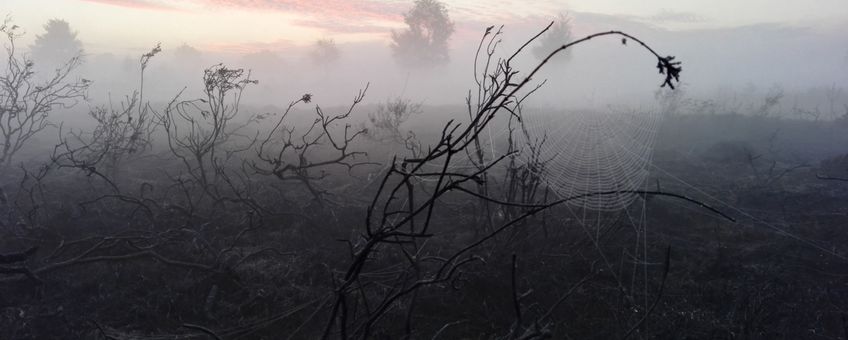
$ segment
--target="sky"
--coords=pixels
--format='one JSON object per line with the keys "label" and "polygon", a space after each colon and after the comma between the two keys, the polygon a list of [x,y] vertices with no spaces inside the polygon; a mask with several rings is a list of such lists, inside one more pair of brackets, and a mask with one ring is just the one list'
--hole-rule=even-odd
{"label": "sky", "polygon": [[[482,30],[489,25],[505,24],[504,52],[528,39],[560,13],[568,13],[576,36],[614,29],[623,30],[642,38],[659,51],[677,56],[684,62],[683,80],[690,94],[730,93],[756,87],[762,94],[775,86],[798,92],[814,87],[848,86],[848,3],[841,0],[443,0],[457,29],[450,42],[451,62],[432,73],[404,70],[394,62],[389,45],[392,30],[404,29],[403,14],[413,6],[413,0],[1,0],[0,15],[5,14],[25,31],[20,44],[28,47],[47,21],[56,18],[68,21],[84,45],[87,61],[82,74],[100,87],[91,91],[93,99],[111,100],[113,94],[132,90],[136,83],[135,60],[158,42],[165,52],[155,60],[145,76],[153,86],[144,93],[160,93],[166,99],[184,87],[195,86],[203,68],[218,63],[251,70],[260,83],[248,92],[258,103],[280,105],[308,90],[334,104],[346,103],[357,90],[369,83],[369,100],[381,100],[394,96],[418,96],[413,99],[432,104],[463,104],[468,88],[474,85],[469,71]],[[651,98],[656,87],[656,60],[633,46],[622,47],[615,39],[595,41],[579,46],[565,67],[547,67],[542,75],[550,84],[536,96],[538,105],[601,105],[612,99]],[[333,38],[341,48],[342,60],[331,67],[318,66],[307,59],[316,39]],[[200,51],[203,57],[192,65],[179,64],[171,53],[185,43]],[[527,67],[538,61],[529,57]]]}
{"label": "sky", "polygon": [[[176,45],[187,42],[203,50],[241,52],[265,49],[282,49],[288,46],[306,45],[320,38],[330,37],[340,42],[387,41],[390,30],[402,28],[402,13],[412,6],[410,0],[9,0],[3,0],[2,11],[30,33],[25,41],[41,31],[41,25],[53,17],[69,21],[86,45],[87,51],[94,53],[117,53],[142,51],[155,42],[161,42],[165,45]],[[734,27],[769,23],[827,28],[848,22],[848,4],[843,0],[638,0],[445,0],[458,29],[456,40],[479,34],[477,28],[495,24],[512,24],[540,18],[548,18],[560,12],[594,13],[629,19],[673,30]]]}

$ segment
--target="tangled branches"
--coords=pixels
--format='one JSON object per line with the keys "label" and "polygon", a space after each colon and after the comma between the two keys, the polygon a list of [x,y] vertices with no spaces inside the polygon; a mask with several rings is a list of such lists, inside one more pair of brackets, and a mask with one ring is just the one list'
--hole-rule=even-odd
{"label": "tangled branches", "polygon": [[[511,155],[506,154],[487,159],[479,155],[480,135],[499,113],[511,114],[520,121],[521,102],[536,90],[530,89],[524,96],[519,95],[543,66],[555,55],[573,46],[604,35],[620,35],[638,42],[658,58],[667,77],[663,85],[672,86],[679,76],[681,65],[670,57],[661,57],[641,41],[623,32],[615,31],[594,34],[562,46],[549,54],[525,77],[521,78],[511,62],[530,44],[549,29],[550,25],[505,58],[494,58],[501,32],[489,27],[483,36],[475,63],[475,78],[479,87],[476,99],[468,98],[469,121],[463,124],[450,120],[444,127],[437,142],[426,151],[417,156],[393,161],[367,211],[364,232],[354,243],[350,265],[334,279],[335,291],[329,318],[324,329],[323,339],[335,333],[342,339],[352,338],[363,339],[370,337],[377,323],[388,318],[391,310],[404,307],[406,337],[412,336],[411,324],[419,291],[426,287],[453,287],[453,283],[468,264],[486,262],[482,254],[475,254],[475,250],[504,231],[541,212],[579,197],[572,197],[545,203],[519,203],[494,199],[484,190],[474,192],[468,185],[484,185],[491,169]],[[451,249],[433,247],[427,242],[438,234],[439,226],[447,221],[440,220],[437,206],[451,193],[466,194],[496,205],[519,207],[524,209],[475,240]],[[456,171],[451,165],[460,160],[462,155],[471,155],[475,165],[471,171]],[[528,334],[528,338],[542,338],[546,332],[525,332],[529,329],[515,329],[512,334]],[[660,195],[686,197],[659,192],[638,192],[644,195]],[[385,264],[381,259],[398,259],[396,263]],[[594,193],[600,195],[613,193]]]}
{"label": "tangled branches", "polygon": [[[152,114],[153,110],[149,103],[143,101],[144,81],[144,72],[151,58],[162,50],[157,44],[153,49],[140,57],[140,78],[139,87],[121,103],[119,109],[111,105],[94,107],[89,111],[89,115],[95,122],[95,127],[89,134],[70,131],[73,141],[69,141],[62,133],[60,128],[60,143],[55,147],[52,162],[60,167],[82,169],[88,176],[97,175],[112,183],[119,175],[123,161],[152,147],[151,136],[156,127]],[[105,174],[101,172],[99,168],[106,168]]]}
{"label": "tangled branches", "polygon": [[[305,127],[298,129],[287,121],[290,112],[298,103],[309,103],[313,97],[308,93],[298,100],[291,103],[281,115],[274,126],[260,142],[253,142],[259,146],[255,150],[258,161],[249,162],[251,167],[259,175],[272,176],[283,181],[295,181],[307,188],[315,200],[320,203],[327,192],[316,186],[316,182],[328,176],[327,168],[341,167],[349,171],[356,167],[371,164],[361,160],[367,153],[351,149],[352,142],[367,132],[364,128],[354,129],[346,122],[358,104],[362,102],[368,89],[367,84],[365,89],[359,91],[348,109],[338,114],[328,114],[319,106],[315,106],[315,119]],[[318,151],[320,145],[329,145],[329,150]]]}
{"label": "tangled branches", "polygon": [[177,95],[157,117],[159,123],[164,128],[168,146],[173,155],[182,161],[186,171],[196,183],[205,190],[210,189],[217,179],[214,169],[223,161],[220,157],[221,146],[232,140],[240,127],[230,128],[230,122],[238,115],[242,93],[247,86],[258,82],[250,78],[250,73],[240,69],[230,69],[221,64],[205,69],[203,79],[203,98],[187,100],[180,100],[181,93]]}
{"label": "tangled branches", "polygon": [[82,57],[78,55],[70,59],[44,80],[39,80],[36,75],[34,62],[17,50],[16,41],[20,36],[17,25],[12,25],[8,19],[0,25],[0,31],[6,40],[6,50],[7,58],[3,64],[4,73],[0,77],[0,164],[5,170],[12,163],[15,155],[26,145],[28,141],[50,125],[49,117],[55,107],[69,108],[85,97],[90,81],[84,79],[78,80],[70,79],[73,71],[81,65]]}

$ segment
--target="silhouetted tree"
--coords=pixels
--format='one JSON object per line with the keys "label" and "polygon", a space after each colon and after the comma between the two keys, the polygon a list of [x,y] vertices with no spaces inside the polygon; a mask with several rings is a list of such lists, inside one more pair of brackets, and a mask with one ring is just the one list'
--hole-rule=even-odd
{"label": "silhouetted tree", "polygon": [[177,64],[181,65],[197,65],[201,62],[202,56],[201,52],[195,48],[185,43],[174,49],[173,55]]}
{"label": "silhouetted tree", "polygon": [[218,155],[227,153],[222,146],[238,136],[237,131],[240,127],[231,128],[231,122],[238,115],[243,91],[248,86],[258,82],[250,78],[250,71],[228,68],[220,63],[206,69],[203,76],[203,94],[197,99],[181,99],[182,91],[169,103],[161,113],[152,111],[154,115],[164,130],[167,143],[172,154],[183,162],[189,175],[206,191],[222,180],[222,174],[219,170],[222,160]]}
{"label": "silhouetted tree", "polygon": [[194,78],[196,74],[202,73],[205,67],[208,66],[204,60],[202,52],[190,45],[184,43],[172,50],[170,54],[172,70],[168,71],[169,75],[175,79],[176,83],[182,83],[189,82]]}
{"label": "silhouetted tree", "polygon": [[261,50],[261,51],[250,53],[243,56],[242,61],[244,65],[257,74],[262,74],[267,77],[279,73],[282,68],[284,61],[278,54],[268,50]]}
{"label": "silhouetted tree", "polygon": [[122,179],[125,168],[123,163],[151,147],[151,136],[156,126],[150,104],[143,98],[144,74],[151,59],[162,51],[159,44],[141,56],[138,63],[140,74],[138,87],[117,106],[111,104],[90,108],[89,115],[96,124],[91,132],[70,132],[69,136],[60,135],[60,143],[55,147],[52,162],[60,168],[76,168],[84,171],[88,176],[95,175],[106,180],[118,191],[115,180]]}
{"label": "silhouetted tree", "polygon": [[60,19],[50,19],[44,26],[45,33],[37,36],[31,48],[31,54],[33,60],[39,68],[54,68],[59,67],[74,57],[82,55],[84,51],[82,42],[77,37],[77,32],[73,31],[68,22]]}
{"label": "silhouetted tree", "polygon": [[323,65],[332,63],[338,60],[341,56],[341,52],[333,39],[326,38],[328,39],[318,39],[310,53],[310,58],[312,62]]}
{"label": "silhouetted tree", "polygon": [[0,25],[0,32],[5,40],[6,54],[0,75],[0,171],[6,170],[12,163],[15,155],[34,137],[50,125],[49,116],[55,108],[69,108],[84,98],[86,90],[91,83],[87,79],[72,80],[70,75],[80,64],[80,56],[72,56],[52,72],[38,73],[34,68],[34,62],[16,49],[16,41],[20,35],[17,31],[18,25],[12,25],[8,19]]}
{"label": "silhouetted tree", "polygon": [[369,113],[368,117],[370,125],[367,131],[368,135],[375,140],[384,141],[393,141],[401,143],[404,141],[404,135],[399,127],[412,116],[419,114],[423,112],[423,104],[414,102],[412,100],[401,97],[397,97],[388,100],[384,103],[379,103],[375,112]]}
{"label": "silhouetted tree", "polygon": [[[540,39],[539,43],[533,49],[533,53],[536,58],[541,60],[548,56],[551,52],[572,41],[573,37],[571,22],[571,18],[566,14],[561,13],[555,21],[555,23]],[[555,63],[557,62],[561,63],[570,59],[571,55],[570,51],[566,51],[550,61]]]}
{"label": "silhouetted tree", "polygon": [[396,61],[406,67],[428,67],[449,62],[448,41],[455,29],[454,23],[450,20],[446,6],[438,0],[416,0],[413,8],[404,15],[404,22],[408,25],[407,29],[401,32],[393,31],[391,48]]}

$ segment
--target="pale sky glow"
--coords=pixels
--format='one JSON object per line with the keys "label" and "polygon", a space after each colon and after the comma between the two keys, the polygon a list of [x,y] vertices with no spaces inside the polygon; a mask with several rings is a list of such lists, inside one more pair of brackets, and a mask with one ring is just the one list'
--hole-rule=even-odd
{"label": "pale sky glow", "polygon": [[[118,52],[143,50],[157,40],[167,46],[187,42],[201,49],[236,52],[263,49],[279,49],[289,45],[304,45],[322,37],[331,37],[341,42],[350,42],[387,39],[390,29],[402,27],[401,14],[411,6],[412,1],[383,0],[4,0],[3,10],[29,33],[25,41],[40,32],[42,24],[52,18],[66,19],[78,32],[90,53]],[[768,23],[809,26],[825,26],[848,22],[848,4],[843,0],[820,0],[808,1],[786,0],[654,0],[646,1],[612,0],[531,1],[517,0],[447,0],[453,19],[460,25],[483,25],[514,22],[536,17],[550,17],[561,11],[574,11],[614,15],[671,29],[712,28]]]}
{"label": "pale sky glow", "polygon": [[648,18],[654,17],[663,12],[681,14],[682,18],[688,14],[696,16],[713,26],[735,26],[768,23],[796,24],[805,25],[820,23],[834,24],[844,22],[848,19],[848,3],[843,0],[811,0],[807,1],[791,0],[661,0],[639,1],[605,0],[570,1],[571,9],[615,15],[636,16]]}

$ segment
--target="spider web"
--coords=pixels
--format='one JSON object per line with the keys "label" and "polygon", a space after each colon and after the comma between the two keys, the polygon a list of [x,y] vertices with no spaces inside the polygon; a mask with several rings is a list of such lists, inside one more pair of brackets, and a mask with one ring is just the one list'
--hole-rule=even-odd
{"label": "spider web", "polygon": [[[611,109],[606,112],[584,110],[524,115],[525,131],[514,133],[519,150],[519,157],[525,164],[531,161],[532,154],[527,145],[544,140],[538,150],[539,159],[547,161],[545,173],[541,174],[549,188],[561,198],[572,197],[601,192],[641,190],[649,174],[647,170],[662,115],[655,111],[644,112],[633,110]],[[639,195],[623,193],[617,194],[588,196],[570,201],[570,205],[590,210],[609,211],[618,211],[630,205]]]}
{"label": "spider web", "polygon": [[[585,110],[563,111],[544,114],[529,112],[523,116],[524,130],[517,134],[516,144],[521,146],[519,158],[526,164],[534,160],[529,145],[538,144],[537,159],[547,162],[544,173],[540,174],[551,191],[560,198],[579,197],[586,194],[619,191],[631,191],[645,189],[657,134],[663,118],[662,110],[639,110],[610,108],[605,111]],[[614,276],[619,285],[629,284],[632,293],[642,292],[631,296],[635,303],[641,294],[641,304],[644,309],[635,313],[647,313],[649,293],[649,276],[648,271],[649,255],[648,224],[646,212],[646,200],[640,200],[641,204],[634,204],[640,195],[623,193],[619,194],[585,196],[566,202],[568,213],[597,250],[598,257],[610,271],[614,267],[600,245],[602,235],[619,224],[630,226],[634,236],[632,248],[628,247],[634,261],[630,276]]]}

